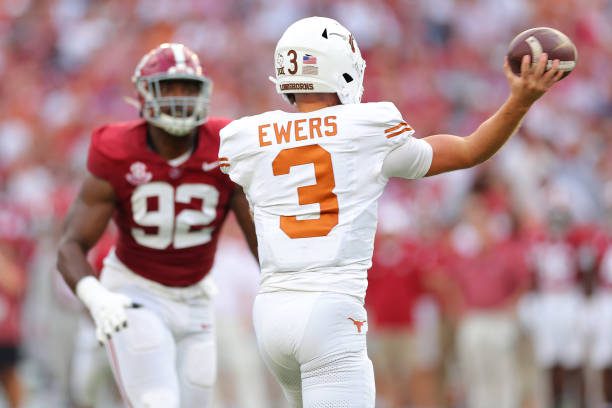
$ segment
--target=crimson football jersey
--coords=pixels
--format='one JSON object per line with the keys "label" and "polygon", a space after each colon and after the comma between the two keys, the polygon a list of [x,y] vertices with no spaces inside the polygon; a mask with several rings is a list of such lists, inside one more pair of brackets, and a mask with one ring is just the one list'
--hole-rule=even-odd
{"label": "crimson football jersey", "polygon": [[107,181],[113,186],[117,199],[114,220],[118,228],[116,255],[130,269],[141,276],[168,286],[188,286],[200,281],[209,271],[213,263],[218,234],[226,216],[235,186],[226,175],[220,172],[218,165],[219,131],[229,120],[211,118],[199,128],[199,136],[196,149],[186,161],[179,165],[173,166],[150,148],[147,141],[146,122],[142,120],[106,125],[94,131],[89,151],[87,166],[92,175]]}

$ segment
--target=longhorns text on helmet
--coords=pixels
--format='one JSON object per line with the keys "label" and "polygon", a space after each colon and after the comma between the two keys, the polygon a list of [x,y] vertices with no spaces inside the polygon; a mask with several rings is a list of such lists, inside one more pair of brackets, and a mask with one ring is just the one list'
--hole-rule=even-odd
{"label": "longhorns text on helmet", "polygon": [[[203,75],[202,68],[198,57],[194,52],[184,45],[175,43],[166,43],[148,52],[140,61],[135,70],[132,80],[138,90],[141,113],[146,121],[158,127],[175,136],[184,136],[190,133],[198,126],[204,123],[207,119],[210,96],[212,89],[212,81]],[[200,84],[198,94],[185,96],[162,96],[160,82],[173,80],[195,81]]]}
{"label": "longhorns text on helmet", "polygon": [[284,33],[278,43],[274,54],[276,78],[270,78],[276,85],[277,92],[284,95],[298,93],[337,93],[342,104],[359,103],[363,93],[363,77],[366,65],[354,38],[348,30],[335,20],[322,17],[310,17],[298,21],[291,25]]}

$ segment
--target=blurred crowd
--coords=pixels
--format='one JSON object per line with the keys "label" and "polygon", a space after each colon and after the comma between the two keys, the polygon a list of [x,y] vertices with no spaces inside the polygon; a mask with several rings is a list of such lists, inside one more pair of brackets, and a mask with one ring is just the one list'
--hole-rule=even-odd
{"label": "blurred crowd", "polygon": [[[517,33],[531,27],[550,26],[565,32],[575,43],[580,54],[576,70],[533,107],[519,131],[494,159],[479,168],[412,182],[392,181],[380,204],[380,225],[368,295],[370,354],[377,372],[378,407],[542,407],[557,404],[595,404],[603,398],[607,381],[612,393],[612,342],[612,328],[598,323],[612,317],[606,295],[612,296],[612,80],[612,2],[608,0],[301,0],[282,2],[270,0],[3,0],[0,4],[0,206],[0,345],[19,343],[21,358],[16,375],[23,383],[26,407],[68,407],[75,402],[75,353],[88,347],[84,314],[55,271],[56,245],[61,223],[85,171],[86,153],[92,128],[107,122],[133,119],[139,114],[128,101],[136,96],[130,77],[141,55],[163,42],[183,42],[197,52],[214,83],[211,114],[234,118],[274,109],[289,109],[267,78],[273,74],[273,49],[280,34],[293,20],[310,15],[334,16],[353,32],[367,61],[364,101],[388,100],[394,102],[420,137],[436,133],[469,134],[506,96],[508,89],[501,69],[508,43]],[[214,272],[220,287],[218,314],[220,344],[219,407],[283,407],[279,391],[264,371],[252,336],[250,306],[257,287],[257,268],[231,222],[227,225]],[[0,378],[8,398],[16,386],[3,374]],[[97,406],[114,406],[112,394],[105,392]],[[567,333],[559,347],[550,333]],[[498,396],[495,405],[487,403],[490,393]],[[599,345],[600,338],[609,339],[611,346]]]}

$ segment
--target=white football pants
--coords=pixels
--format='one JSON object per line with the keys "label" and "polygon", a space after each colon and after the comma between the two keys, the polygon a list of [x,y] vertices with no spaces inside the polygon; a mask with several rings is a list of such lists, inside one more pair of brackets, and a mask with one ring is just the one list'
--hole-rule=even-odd
{"label": "white football pants", "polygon": [[351,296],[331,293],[309,292],[290,292],[259,293],[254,304],[254,324],[261,356],[282,387],[291,407],[300,408],[374,408],[375,394],[373,367],[366,350],[367,317],[362,302]]}
{"label": "white football pants", "polygon": [[70,390],[72,399],[78,406],[87,407],[103,407],[108,408],[124,406],[118,399],[118,395],[112,373],[104,348],[100,347],[95,334],[95,326],[89,315],[79,315],[78,330],[76,334],[71,364],[70,379]]}
{"label": "white football pants", "polygon": [[584,325],[585,327],[585,336],[590,337],[591,341],[590,347],[584,347],[587,351],[591,366],[599,371],[612,366],[612,294],[609,289],[602,289],[589,299],[585,301],[585,314],[588,318]]}
{"label": "white football pants", "polygon": [[518,324],[512,316],[503,312],[478,312],[472,311],[459,324],[457,336],[457,350],[462,379],[466,388],[467,408],[520,408],[520,385],[518,379]]}
{"label": "white football pants", "polygon": [[145,279],[132,273],[112,253],[107,257],[100,281],[110,290],[127,295],[141,307],[127,310],[128,327],[113,335],[107,346],[107,351],[117,384],[128,407],[135,408],[206,408],[211,406],[216,375],[216,351],[213,308],[210,299],[212,290],[205,282],[185,288],[170,288]]}
{"label": "white football pants", "polygon": [[584,296],[576,290],[561,292],[547,292],[528,295],[521,300],[519,310],[523,324],[527,326],[532,338],[536,363],[541,367],[548,368],[558,364],[567,369],[577,368],[584,364],[587,347],[587,341],[588,313]]}

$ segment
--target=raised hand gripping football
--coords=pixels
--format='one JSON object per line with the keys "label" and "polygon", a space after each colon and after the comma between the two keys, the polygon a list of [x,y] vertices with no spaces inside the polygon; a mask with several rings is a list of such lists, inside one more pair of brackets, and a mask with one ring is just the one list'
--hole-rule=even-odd
{"label": "raised hand gripping football", "polygon": [[512,96],[516,98],[523,104],[528,107],[532,104],[551,88],[553,84],[560,80],[565,73],[559,70],[559,60],[554,60],[550,69],[546,70],[548,58],[547,53],[540,54],[539,61],[532,65],[530,55],[523,56],[521,63],[521,70],[520,75],[515,75],[512,71],[507,57],[504,64],[504,71],[510,86]]}

